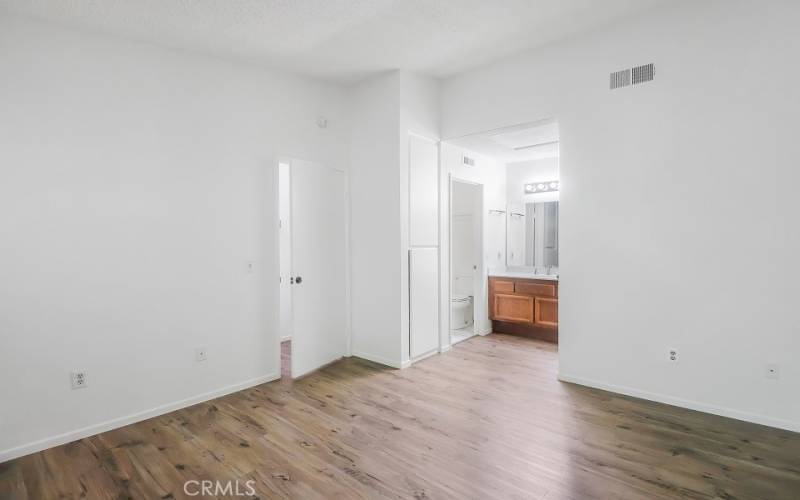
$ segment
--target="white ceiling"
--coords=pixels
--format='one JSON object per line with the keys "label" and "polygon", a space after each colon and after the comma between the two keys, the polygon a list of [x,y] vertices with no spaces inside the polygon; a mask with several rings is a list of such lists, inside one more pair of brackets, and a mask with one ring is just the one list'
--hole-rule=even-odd
{"label": "white ceiling", "polygon": [[655,6],[669,0],[0,0],[0,5],[16,12],[57,22],[153,43],[247,61],[341,83],[350,83],[384,70],[403,69],[443,77],[487,63],[498,58],[564,38]]}
{"label": "white ceiling", "polygon": [[505,164],[510,163],[524,162],[541,159],[559,157],[558,145],[559,137],[558,125],[556,121],[550,119],[533,123],[525,124],[465,136],[445,141],[451,144],[493,159]]}

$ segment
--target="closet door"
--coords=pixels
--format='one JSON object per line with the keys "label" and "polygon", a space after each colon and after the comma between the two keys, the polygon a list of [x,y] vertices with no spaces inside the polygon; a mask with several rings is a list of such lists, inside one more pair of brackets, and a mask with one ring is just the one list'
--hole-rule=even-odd
{"label": "closet door", "polygon": [[439,298],[438,289],[438,248],[414,248],[409,251],[409,263],[410,277],[409,281],[410,295],[410,355],[412,359],[436,350],[438,346],[438,326],[439,322],[438,311]]}

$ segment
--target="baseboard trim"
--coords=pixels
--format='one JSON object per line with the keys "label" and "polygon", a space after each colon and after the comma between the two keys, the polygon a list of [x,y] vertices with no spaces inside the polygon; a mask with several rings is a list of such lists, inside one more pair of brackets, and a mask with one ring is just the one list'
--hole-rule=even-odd
{"label": "baseboard trim", "polygon": [[399,369],[404,368],[403,364],[383,357],[370,354],[358,351],[353,351],[351,356],[361,358],[366,360],[393,368]]}
{"label": "baseboard trim", "polygon": [[450,351],[452,348],[452,344],[448,344],[448,345],[440,347],[439,351],[440,353],[444,353]]}
{"label": "baseboard trim", "polygon": [[15,447],[0,451],[0,463],[44,450],[115,429],[197,404],[221,397],[236,392],[279,379],[280,373],[262,376],[215,390],[197,395],[174,402],[162,405],[146,410],[85,427]]}
{"label": "baseboard trim", "polygon": [[436,348],[435,349],[414,358],[408,361],[409,366],[414,363],[418,362],[440,353],[440,349]]}
{"label": "baseboard trim", "polygon": [[649,392],[627,386],[623,386],[592,380],[563,373],[559,373],[557,378],[561,381],[603,390],[642,399],[707,413],[794,432],[800,432],[800,422],[795,422],[728,408],[716,406],[658,393]]}

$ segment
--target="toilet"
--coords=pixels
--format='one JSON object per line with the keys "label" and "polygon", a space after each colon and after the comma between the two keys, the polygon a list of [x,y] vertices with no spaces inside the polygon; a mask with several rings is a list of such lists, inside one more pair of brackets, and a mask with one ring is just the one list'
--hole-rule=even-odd
{"label": "toilet", "polygon": [[473,277],[470,269],[470,274],[453,274],[451,284],[450,309],[450,330],[456,330],[471,327],[473,323],[474,314],[473,313],[474,308],[472,291],[473,281]]}
{"label": "toilet", "polygon": [[473,296],[462,294],[452,294],[450,302],[450,329],[455,330],[468,327],[473,325]]}

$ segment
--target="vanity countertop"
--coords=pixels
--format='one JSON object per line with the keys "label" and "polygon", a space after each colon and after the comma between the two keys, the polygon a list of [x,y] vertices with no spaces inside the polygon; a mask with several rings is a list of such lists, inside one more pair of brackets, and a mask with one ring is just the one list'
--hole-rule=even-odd
{"label": "vanity countertop", "polygon": [[536,274],[535,269],[519,268],[498,267],[489,269],[488,274],[491,277],[499,277],[514,278],[531,279],[555,281],[558,281],[558,274]]}

